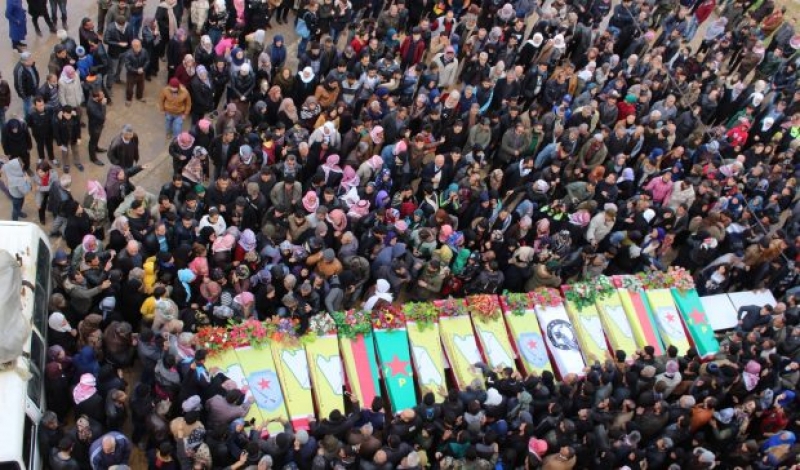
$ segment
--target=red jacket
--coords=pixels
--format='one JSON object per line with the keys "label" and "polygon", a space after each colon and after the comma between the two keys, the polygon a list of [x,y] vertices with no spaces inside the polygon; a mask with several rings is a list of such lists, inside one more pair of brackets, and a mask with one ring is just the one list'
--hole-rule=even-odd
{"label": "red jacket", "polygon": [[420,62],[425,51],[426,47],[425,41],[421,38],[416,42],[414,51],[409,50],[412,46],[413,36],[407,36],[404,40],[400,48],[401,57],[402,63],[406,66],[413,66]]}

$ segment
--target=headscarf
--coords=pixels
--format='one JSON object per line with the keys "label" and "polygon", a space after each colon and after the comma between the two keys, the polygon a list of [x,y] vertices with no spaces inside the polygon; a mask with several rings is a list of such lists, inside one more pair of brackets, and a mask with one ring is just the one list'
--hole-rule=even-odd
{"label": "headscarf", "polygon": [[119,181],[118,177],[119,173],[124,173],[124,169],[119,166],[111,166],[107,174],[106,182],[105,186],[107,197],[115,199],[121,197],[122,187],[125,183],[125,181]]}
{"label": "headscarf", "polygon": [[189,268],[179,270],[177,274],[178,278],[186,292],[187,296],[187,299],[191,298],[191,290],[190,283],[195,281],[196,277],[195,273]]}
{"label": "headscarf", "polygon": [[325,179],[327,180],[331,171],[335,173],[342,173],[343,171],[339,165],[340,156],[336,154],[330,154],[326,159],[325,163],[321,166],[323,171],[325,175]]}
{"label": "headscarf", "polygon": [[[129,224],[129,220],[125,215],[116,217],[111,225],[110,230],[115,230],[122,234],[124,234],[124,225]],[[126,241],[133,239],[132,235],[129,230],[127,235],[125,235]]]}
{"label": "headscarf", "polygon": [[[83,237],[82,241],[82,245],[86,253],[87,252],[97,252],[98,243],[97,239],[94,235],[88,234]],[[90,249],[89,245],[95,243],[95,249]]]}
{"label": "headscarf", "polygon": [[360,184],[360,179],[355,170],[350,165],[346,165],[343,170],[343,176],[340,183],[340,188],[346,193],[352,188],[357,188]]}
{"label": "headscarf", "polygon": [[87,183],[87,191],[94,199],[102,201],[107,201],[107,195],[105,190],[99,181],[93,180],[89,180]]}
{"label": "headscarf", "polygon": [[296,123],[299,119],[296,107],[292,99],[290,98],[284,98],[281,103],[278,109],[278,112],[284,112],[291,121]]}
{"label": "headscarf", "polygon": [[[273,44],[270,50],[270,58],[272,64],[283,64],[286,59],[286,50],[283,36],[278,34],[273,37]],[[280,41],[282,46],[278,47],[276,43]]]}
{"label": "headscarf", "polygon": [[384,142],[384,138],[385,137],[378,135],[384,131],[384,130],[382,126],[375,126],[370,132],[370,136],[373,143],[377,145],[381,144]]}
{"label": "headscarf", "polygon": [[65,316],[60,312],[56,311],[51,314],[48,319],[48,324],[50,328],[58,332],[63,333],[69,333],[72,329]]}
{"label": "headscarf", "polygon": [[65,65],[61,73],[58,81],[62,81],[66,83],[72,83],[76,78],[75,68],[69,65]]}
{"label": "headscarf", "polygon": [[58,345],[53,345],[48,348],[47,357],[49,362],[53,362],[57,361],[62,352],[65,352],[65,350],[62,346]]}
{"label": "headscarf", "polygon": [[757,385],[759,381],[761,369],[761,365],[757,362],[751,359],[746,365],[743,374],[743,378],[745,387],[748,392],[753,390]]}
{"label": "headscarf", "polygon": [[[213,51],[213,43],[211,37],[208,35],[204,35],[201,37],[201,41],[200,45],[201,49],[210,55]],[[198,66],[198,70],[199,72],[199,68]]]}
{"label": "headscarf", "polygon": [[256,238],[254,232],[250,229],[245,229],[242,233],[238,242],[238,243],[246,253],[255,250],[256,246]]}
{"label": "headscarf", "polygon": [[632,168],[624,168],[621,175],[619,181],[618,179],[618,184],[627,181],[634,181],[634,172]]}
{"label": "headscarf", "polygon": [[236,243],[234,236],[229,234],[224,235],[216,238],[212,245],[212,250],[214,253],[226,251],[231,251]]}
{"label": "headscarf", "polygon": [[88,399],[92,396],[97,393],[96,384],[96,379],[91,373],[84,373],[80,378],[78,385],[73,389],[73,398],[76,405],[77,405]]}

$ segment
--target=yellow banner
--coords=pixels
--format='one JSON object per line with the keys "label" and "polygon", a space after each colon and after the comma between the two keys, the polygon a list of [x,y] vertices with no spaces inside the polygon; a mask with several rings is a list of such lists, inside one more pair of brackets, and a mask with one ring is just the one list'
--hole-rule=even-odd
{"label": "yellow banner", "polygon": [[305,345],[313,392],[316,401],[319,418],[327,418],[332,410],[338,410],[344,412],[343,392],[344,380],[344,371],[339,353],[338,340],[336,335],[319,336],[312,342]]}
{"label": "yellow banner", "polygon": [[439,387],[447,387],[444,374],[445,366],[444,354],[440,337],[439,323],[434,323],[421,331],[416,322],[407,322],[407,330],[418,387],[421,396],[429,391],[434,393],[437,402],[442,402],[444,398],[439,392]]}
{"label": "yellow banner", "polygon": [[288,419],[281,385],[271,353],[269,349],[259,350],[247,347],[237,349],[236,353],[248,385],[248,395],[253,397],[255,402],[247,418],[260,416],[263,420],[269,422],[267,428],[270,433],[283,432],[283,425],[277,420],[282,419]]}
{"label": "yellow banner", "polygon": [[565,301],[566,309],[573,326],[585,360],[588,366],[592,366],[596,361],[602,363],[608,358],[608,349],[604,331],[599,313],[594,305],[585,306],[579,310],[573,302]]}
{"label": "yellow banner", "polygon": [[666,348],[670,344],[676,346],[682,355],[689,349],[690,345],[681,317],[674,303],[670,289],[656,289],[654,290],[648,290],[646,295],[652,310],[658,330]]}
{"label": "yellow banner", "polygon": [[[234,381],[239,389],[246,392],[247,397],[252,398],[252,393],[250,392],[246,373],[243,368],[236,351],[234,350],[226,350],[208,357],[206,361],[206,365],[209,371],[217,368],[229,378]],[[258,406],[252,406],[246,419],[255,418],[257,423],[261,423],[264,419]]]}
{"label": "yellow banner", "polygon": [[472,321],[485,358],[488,364],[491,368],[504,367],[510,367],[516,370],[517,369],[515,361],[516,355],[509,340],[507,331],[502,316],[492,320],[488,320],[473,316]]}
{"label": "yellow banner", "polygon": [[629,355],[637,350],[637,345],[632,328],[627,316],[621,299],[617,292],[613,291],[610,295],[602,299],[596,300],[596,305],[611,347],[615,350],[620,350],[624,351]]}
{"label": "yellow banner", "polygon": [[522,315],[515,315],[511,312],[505,312],[505,319],[512,334],[515,339],[517,348],[521,358],[525,373],[528,374],[534,372],[540,375],[545,371],[552,371],[552,367],[550,363],[545,344],[537,318],[534,309],[524,311],[526,312]]}
{"label": "yellow banner", "polygon": [[310,418],[314,417],[314,405],[308,363],[306,353],[302,346],[287,346],[273,341],[271,345],[271,351],[274,363],[276,367],[286,402],[286,407],[291,421],[295,430],[308,428]]}
{"label": "yellow banner", "polygon": [[440,332],[445,351],[459,388],[464,389],[475,379],[479,379],[483,383],[483,376],[479,369],[474,368],[474,364],[482,361],[476,342],[469,316],[464,315],[460,316],[440,318]]}

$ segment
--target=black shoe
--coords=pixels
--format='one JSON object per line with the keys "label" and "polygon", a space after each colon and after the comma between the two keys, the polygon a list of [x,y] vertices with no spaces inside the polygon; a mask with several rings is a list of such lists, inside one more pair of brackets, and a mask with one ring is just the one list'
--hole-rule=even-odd
{"label": "black shoe", "polygon": [[20,212],[18,216],[22,219],[27,219],[28,216],[27,213],[23,212]]}
{"label": "black shoe", "polygon": [[[51,32],[49,33],[56,34],[57,32],[57,30],[55,26],[50,26],[49,31]],[[102,32],[98,33],[102,38]]]}
{"label": "black shoe", "polygon": [[38,37],[42,37],[43,35],[40,29],[37,29],[35,32],[37,36]]}
{"label": "black shoe", "polygon": [[91,159],[91,162],[96,165],[99,166],[103,166],[105,165],[104,162],[101,161],[97,159]]}
{"label": "black shoe", "polygon": [[65,174],[69,174],[70,172],[70,166],[68,165],[64,165],[63,170]]}
{"label": "black shoe", "polygon": [[75,164],[75,165],[77,169],[81,172],[84,172],[84,166],[82,164],[78,163]]}
{"label": "black shoe", "polygon": [[97,153],[106,153],[107,151],[107,149],[98,147],[96,150]]}

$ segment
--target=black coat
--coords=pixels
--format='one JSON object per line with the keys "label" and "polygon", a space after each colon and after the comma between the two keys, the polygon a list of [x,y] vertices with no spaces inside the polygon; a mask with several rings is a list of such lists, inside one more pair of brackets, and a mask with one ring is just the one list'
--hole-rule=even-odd
{"label": "black coat", "polygon": [[189,87],[192,103],[191,110],[192,114],[203,114],[211,112],[214,108],[213,83],[209,82],[209,86],[196,75],[191,80]]}

